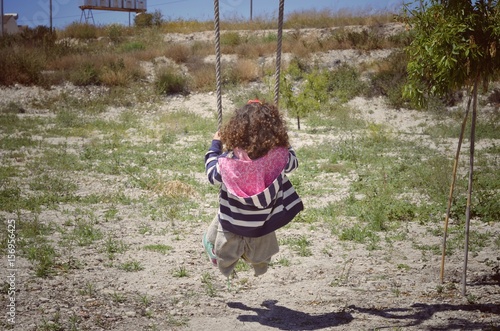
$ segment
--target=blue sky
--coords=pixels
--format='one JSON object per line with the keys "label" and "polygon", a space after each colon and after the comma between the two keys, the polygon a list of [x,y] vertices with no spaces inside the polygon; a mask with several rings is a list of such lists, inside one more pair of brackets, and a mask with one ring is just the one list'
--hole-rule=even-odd
{"label": "blue sky", "polygon": [[[365,12],[370,11],[389,10],[394,11],[401,6],[402,0],[391,0],[387,1],[371,0],[285,0],[285,15],[290,12],[314,9],[319,10],[328,9],[334,12],[342,9],[359,10]],[[161,11],[165,19],[192,19],[204,21],[213,19],[214,12],[213,8],[214,0],[146,0],[148,12]],[[15,13],[19,15],[18,24],[32,26],[43,25],[50,26],[49,6],[51,0],[3,0],[4,6],[4,13]],[[237,18],[248,19],[250,15],[250,3],[252,3],[252,9],[253,17],[263,16],[267,18],[277,16],[279,0],[219,0],[221,18]],[[52,15],[53,27],[62,28],[73,22],[79,22],[85,19],[79,6],[83,4],[83,0],[52,0]],[[134,14],[125,12],[115,12],[100,10],[92,10],[95,25],[102,25],[114,23],[129,25],[129,17],[133,25]]]}

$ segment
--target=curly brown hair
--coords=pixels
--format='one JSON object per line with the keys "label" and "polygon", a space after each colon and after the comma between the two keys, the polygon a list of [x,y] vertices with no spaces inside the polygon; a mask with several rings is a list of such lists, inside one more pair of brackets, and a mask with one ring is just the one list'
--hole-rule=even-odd
{"label": "curly brown hair", "polygon": [[245,150],[251,159],[256,159],[265,155],[272,149],[276,147],[289,147],[289,140],[285,122],[281,114],[275,105],[263,102],[255,101],[250,101],[248,104],[236,110],[234,115],[230,119],[223,127],[220,132],[220,136],[227,150],[233,150],[238,147]]}

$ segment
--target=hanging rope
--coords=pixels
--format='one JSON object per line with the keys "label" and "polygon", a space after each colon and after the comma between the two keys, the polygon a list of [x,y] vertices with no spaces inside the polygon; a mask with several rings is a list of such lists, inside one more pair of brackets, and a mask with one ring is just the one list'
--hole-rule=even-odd
{"label": "hanging rope", "polygon": [[280,70],[281,64],[282,42],[283,21],[284,15],[284,0],[280,0],[279,11],[278,34],[278,41],[276,57],[276,65],[275,78],[274,99],[274,103],[277,107],[279,102],[280,82]]}
{"label": "hanging rope", "polygon": [[218,130],[220,130],[222,123],[222,93],[221,70],[221,61],[220,38],[220,29],[219,6],[219,0],[214,0],[214,13],[215,35],[215,46],[216,64],[215,62],[216,70],[216,89],[217,101],[218,123]]}
{"label": "hanging rope", "polygon": [[[215,52],[216,57],[215,61],[216,71],[216,87],[217,101],[218,123],[218,129],[220,129],[222,125],[222,93],[221,70],[221,60],[220,37],[220,29],[219,0],[214,0],[214,14],[215,36]],[[284,14],[284,0],[280,0],[279,10],[278,31],[278,42],[276,54],[275,86],[274,89],[274,103],[277,107],[279,102],[280,82],[281,56],[282,50],[282,38]]]}

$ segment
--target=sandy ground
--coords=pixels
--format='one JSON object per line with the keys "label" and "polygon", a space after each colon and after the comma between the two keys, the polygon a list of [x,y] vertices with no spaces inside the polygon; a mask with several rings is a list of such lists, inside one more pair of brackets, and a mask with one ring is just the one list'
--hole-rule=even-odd
{"label": "sandy ground", "polygon": [[[76,250],[71,254],[76,260],[83,261],[83,267],[45,279],[34,277],[31,263],[21,258],[17,261],[17,310],[15,330],[72,330],[114,330],[195,330],[206,329],[229,330],[374,330],[382,329],[401,330],[497,330],[500,326],[500,298],[499,275],[491,267],[499,257],[493,246],[469,258],[466,298],[460,295],[463,259],[462,253],[447,258],[444,285],[439,282],[440,256],[427,254],[414,246],[415,240],[382,244],[382,249],[371,251],[364,245],[340,241],[321,225],[312,230],[307,224],[293,223],[289,228],[278,230],[278,238],[306,236],[312,243],[310,257],[302,257],[284,245],[275,260],[285,257],[291,261],[291,266],[274,265],[264,276],[254,277],[251,270],[241,271],[229,284],[209,262],[201,246],[201,237],[210,219],[200,219],[196,222],[168,222],[180,236],[162,235],[157,221],[149,233],[137,233],[137,222],[143,218],[137,207],[129,206],[119,209],[119,222],[101,223],[102,228],[125,241],[132,248],[118,257],[119,261],[138,260],[145,269],[135,272],[127,272],[106,266],[107,256],[93,245]],[[410,111],[389,111],[382,100],[354,99],[350,106],[360,107],[362,116],[373,122],[384,121],[402,133],[412,134],[423,114]],[[171,99],[164,107],[171,108],[203,109],[202,103],[215,101],[213,94]],[[441,239],[429,235],[427,226],[412,222],[400,231],[424,244],[436,244]],[[63,206],[58,210],[45,210],[39,217],[44,222],[63,223],[68,206]],[[106,189],[106,181],[90,176],[79,180],[84,192]],[[140,249],[147,242],[170,245],[175,249],[165,255]],[[314,140],[305,133],[291,131],[292,143],[296,145],[314,145]],[[475,230],[489,231],[498,238],[500,231],[499,223],[489,225],[472,221]],[[339,190],[324,199],[331,202],[341,198],[345,191]],[[185,268],[188,277],[173,277],[179,268]],[[311,199],[304,199],[306,208],[318,202]],[[126,191],[127,195],[141,192]],[[26,213],[25,218],[34,217]]]}
{"label": "sandy ground", "polygon": [[[338,240],[326,226],[318,225],[312,230],[308,224],[296,223],[278,231],[278,238],[307,237],[311,242],[311,256],[301,257],[287,246],[282,246],[275,260],[287,258],[291,266],[273,265],[264,276],[254,277],[251,270],[240,271],[230,283],[210,264],[201,246],[201,237],[211,219],[201,217],[192,223],[170,220],[166,223],[150,222],[150,231],[138,233],[138,223],[145,221],[139,206],[130,205],[119,209],[116,222],[102,222],[99,227],[124,241],[131,248],[117,257],[116,263],[133,259],[141,262],[144,270],[128,272],[106,265],[109,261],[105,254],[93,245],[64,254],[84,263],[78,268],[43,279],[34,276],[32,264],[20,257],[16,265],[16,322],[13,330],[121,330],[125,331],[146,330],[406,330],[500,330],[500,280],[498,269],[499,251],[493,246],[484,248],[479,254],[470,255],[467,274],[467,296],[460,295],[464,255],[459,253],[447,258],[444,284],[439,281],[441,257],[415,247],[415,242],[423,245],[439,244],[440,238],[429,234],[428,225],[411,222],[400,232],[413,240],[382,243],[380,249],[368,250],[366,246]],[[422,113],[406,110],[389,110],[382,99],[368,100],[357,98],[349,104],[360,110],[361,116],[374,123],[385,123],[405,137],[419,133],[419,123],[426,120]],[[122,178],[106,178],[90,175],[76,179],[81,191],[87,193],[108,190],[123,190],[126,195],[137,196],[145,193],[126,186]],[[216,105],[214,93],[208,93],[168,99],[161,107],[160,111],[172,111],[176,109],[206,109],[206,104]],[[351,178],[329,178],[335,187],[343,187],[320,201],[304,197],[305,208],[318,203],[336,202],[344,196]],[[39,221],[63,225],[69,211],[75,211],[73,206],[63,206],[56,210],[42,210]],[[313,145],[320,139],[336,139],[291,130],[292,145],[299,147]],[[0,95],[5,102],[14,97],[14,92],[30,94],[26,98],[35,98],[41,93],[32,88],[17,87],[13,89],[2,89]],[[486,224],[473,219],[473,228],[500,237],[500,223]],[[141,249],[147,243],[161,243],[175,248],[166,255]],[[7,313],[8,294],[2,291],[3,310]],[[109,205],[96,206],[96,214],[101,216]],[[183,268],[187,273],[187,277],[178,277],[174,274]],[[217,197],[213,194],[199,198],[211,201]],[[166,225],[172,230],[167,236],[161,231]],[[10,326],[4,319],[0,327],[5,328]],[[33,215],[26,213],[21,216],[29,220]],[[211,205],[207,202],[208,213],[213,212]],[[3,213],[5,219],[16,216]],[[3,269],[4,281],[9,270]],[[102,116],[112,116],[115,109]],[[225,105],[230,108],[230,102],[225,99]],[[199,116],[214,116],[209,112]],[[194,176],[204,179],[203,173]]]}

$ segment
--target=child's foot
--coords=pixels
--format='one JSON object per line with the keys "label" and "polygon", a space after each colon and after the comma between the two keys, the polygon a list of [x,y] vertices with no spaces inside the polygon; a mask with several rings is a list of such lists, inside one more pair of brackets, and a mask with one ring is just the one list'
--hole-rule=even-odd
{"label": "child's foot", "polygon": [[204,234],[202,241],[204,248],[210,260],[214,266],[217,266],[217,257],[214,252],[214,245],[206,239],[206,234]]}

